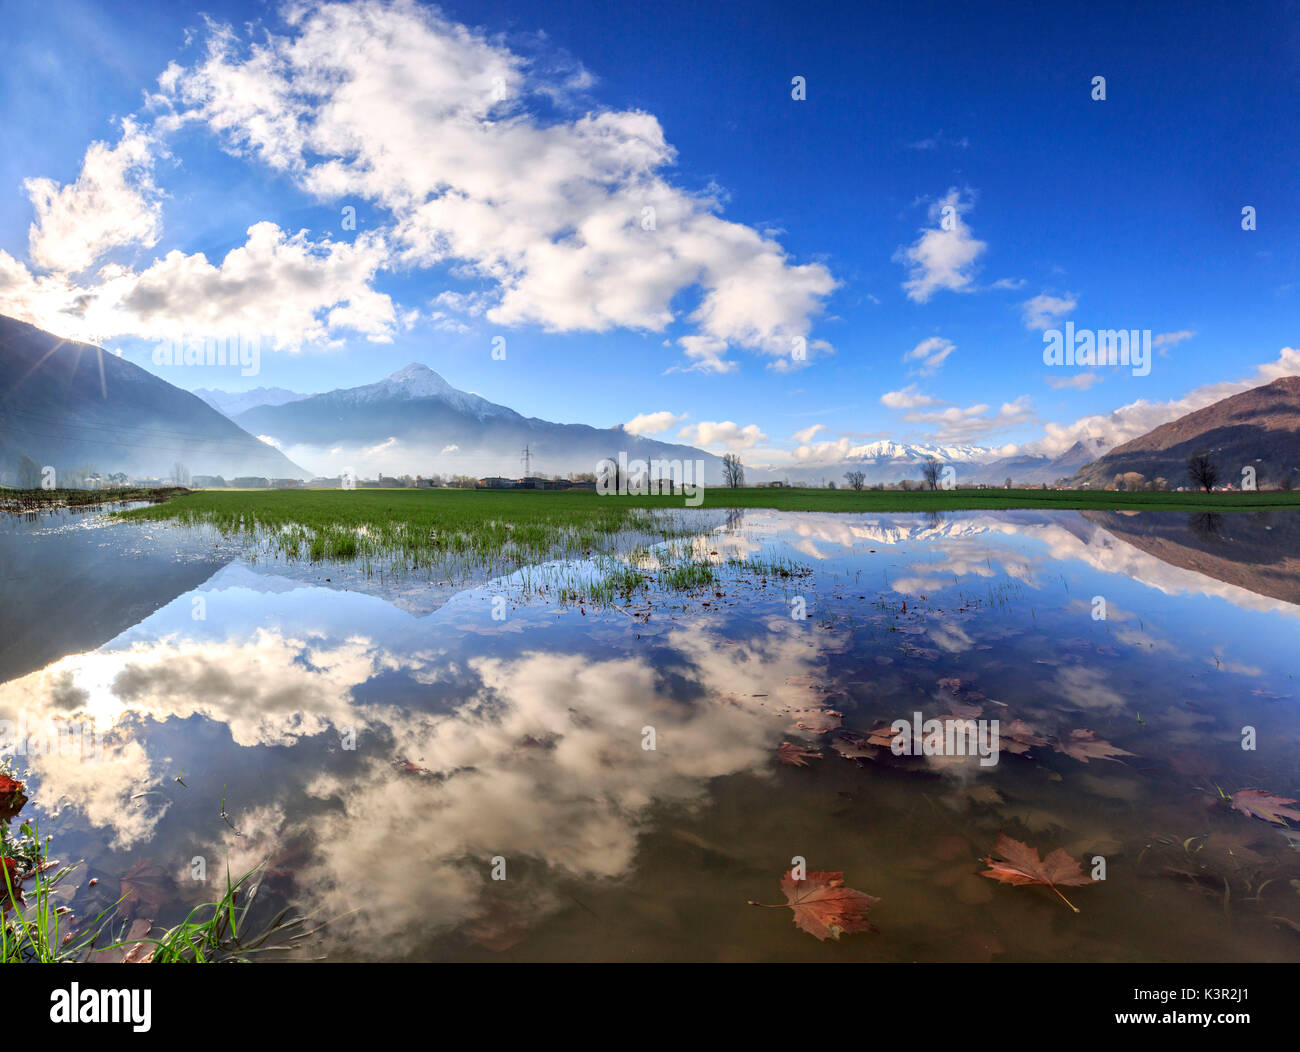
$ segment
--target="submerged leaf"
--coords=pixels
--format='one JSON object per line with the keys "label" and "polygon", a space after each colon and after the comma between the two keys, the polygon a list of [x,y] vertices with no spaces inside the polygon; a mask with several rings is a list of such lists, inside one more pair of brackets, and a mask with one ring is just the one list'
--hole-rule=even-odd
{"label": "submerged leaf", "polygon": [[808,762],[811,759],[819,759],[823,757],[820,751],[807,749],[788,742],[783,742],[777,749],[778,760],[782,763],[795,766],[810,766]]}
{"label": "submerged leaf", "polygon": [[1296,803],[1294,799],[1278,797],[1261,790],[1238,790],[1231,796],[1231,806],[1242,813],[1286,826],[1285,818],[1300,822],[1300,813],[1287,806]]}
{"label": "submerged leaf", "polygon": [[1071,732],[1069,738],[1054,745],[1055,749],[1083,763],[1088,763],[1090,759],[1111,759],[1120,762],[1116,758],[1120,756],[1134,756],[1135,754],[1119,748],[1104,740],[1096,737],[1095,733],[1089,730],[1076,729]]}

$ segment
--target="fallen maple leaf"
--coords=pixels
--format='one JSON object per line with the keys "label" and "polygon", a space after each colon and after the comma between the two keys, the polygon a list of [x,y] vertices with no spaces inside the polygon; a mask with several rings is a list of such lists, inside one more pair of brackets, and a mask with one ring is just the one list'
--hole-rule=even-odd
{"label": "fallen maple leaf", "polygon": [[1058,890],[1057,885],[1080,886],[1091,883],[1090,878],[1084,875],[1079,863],[1062,849],[1057,849],[1042,860],[1037,849],[1000,833],[994,851],[1001,861],[989,856],[981,860],[991,868],[979,874],[1004,883],[1015,885],[1047,885],[1076,913],[1081,912]]}
{"label": "fallen maple leaf", "polygon": [[820,751],[812,750],[784,741],[777,749],[777,755],[780,762],[795,766],[810,766],[807,760],[823,758]]}
{"label": "fallen maple leaf", "polygon": [[999,744],[1001,749],[1020,755],[1027,753],[1031,748],[1046,746],[1049,740],[1036,734],[1033,728],[1023,720],[1017,719],[1001,726],[999,736]]}
{"label": "fallen maple leaf", "polygon": [[1297,802],[1293,799],[1277,797],[1262,790],[1238,790],[1231,798],[1233,808],[1244,814],[1286,826],[1285,817],[1300,822],[1300,813],[1286,806]]}
{"label": "fallen maple leaf", "polygon": [[1059,742],[1053,746],[1057,750],[1086,764],[1091,759],[1115,759],[1119,756],[1134,756],[1135,754],[1119,748],[1104,740],[1097,738],[1093,731],[1078,729],[1071,731],[1069,739],[1064,742]]}
{"label": "fallen maple leaf", "polygon": [[22,782],[14,779],[7,775],[0,774],[0,822],[6,823],[17,815],[29,798],[24,794],[25,786]]}
{"label": "fallen maple leaf", "polygon": [[843,872],[811,871],[803,881],[794,879],[792,868],[782,877],[781,886],[787,900],[786,906],[761,904],[750,900],[748,904],[764,908],[783,909],[789,907],[793,912],[796,926],[823,941],[828,938],[839,939],[840,934],[877,931],[867,918],[867,913],[880,899],[857,890],[843,887]]}

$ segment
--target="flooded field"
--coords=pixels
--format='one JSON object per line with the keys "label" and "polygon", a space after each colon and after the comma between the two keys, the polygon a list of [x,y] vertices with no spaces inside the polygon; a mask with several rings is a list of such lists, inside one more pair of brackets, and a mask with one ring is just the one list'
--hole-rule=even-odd
{"label": "flooded field", "polygon": [[[119,521],[98,510],[1,517],[0,710],[33,816],[62,859],[87,861],[59,891],[75,918],[90,919],[125,895],[124,916],[172,924],[232,874],[263,863],[265,911],[288,905],[327,923],[297,954],[334,960],[957,961],[1275,961],[1300,959],[1300,822],[1287,819],[1300,795],[1297,641],[1300,627],[1300,512],[1213,514],[1048,511],[857,515],[754,510],[678,512],[673,541],[631,536],[615,554],[538,562],[500,576],[370,573],[353,562],[284,557],[276,545],[199,526]],[[795,925],[782,895],[781,879],[797,858],[872,897],[871,931],[821,941]],[[1017,886],[984,876],[1001,834],[1047,855],[1062,848],[1089,878],[1062,889],[1077,914],[1048,885]],[[898,754],[891,724],[935,719],[997,730],[984,755]],[[659,572],[674,565],[709,568],[682,578]]]}

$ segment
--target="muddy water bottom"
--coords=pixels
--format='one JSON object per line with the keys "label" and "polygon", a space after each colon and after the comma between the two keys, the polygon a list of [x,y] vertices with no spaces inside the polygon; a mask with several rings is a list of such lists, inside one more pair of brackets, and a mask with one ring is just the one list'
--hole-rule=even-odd
{"label": "muddy water bottom", "polygon": [[[199,532],[79,518],[0,528],[6,592],[24,605],[8,626],[47,649],[5,643],[0,718],[31,726],[93,727],[77,747],[13,757],[43,833],[53,833],[60,858],[87,860],[65,895],[78,917],[90,917],[132,888],[135,915],[172,924],[232,873],[264,863],[267,907],[289,902],[329,923],[301,956],[344,960],[1041,961],[1293,960],[1300,956],[1300,830],[1231,811],[1222,798],[1247,787],[1300,799],[1295,668],[1299,607],[1290,598],[1300,524],[1295,517],[1029,513],[855,516],[753,511],[702,524],[694,554],[715,564],[716,583],[690,592],[639,592],[616,606],[558,603],[529,589],[542,567],[420,600],[411,582],[357,591],[350,568],[267,566]],[[862,744],[866,733],[915,714],[1017,722],[1037,745],[996,757],[904,756]],[[881,900],[870,916],[878,931],[821,942],[795,927],[792,913],[746,905],[781,902],[780,878],[796,857]],[[1000,832],[1047,852],[1060,848],[1106,879],[1066,889],[1077,915],[1046,887],[1011,887],[980,876]],[[1089,732],[1112,758],[1074,746]],[[37,589],[33,567],[43,567],[57,588]],[[781,745],[796,745],[802,764],[782,763]]]}

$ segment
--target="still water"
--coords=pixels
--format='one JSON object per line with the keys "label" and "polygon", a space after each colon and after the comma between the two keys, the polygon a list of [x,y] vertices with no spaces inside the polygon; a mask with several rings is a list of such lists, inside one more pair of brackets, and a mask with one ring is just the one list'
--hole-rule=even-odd
{"label": "still water", "polygon": [[[298,956],[338,960],[1037,961],[1295,960],[1300,957],[1300,824],[1279,825],[1229,809],[1223,797],[1248,788],[1300,799],[1297,645],[1300,626],[1300,514],[1204,515],[1100,512],[849,515],[754,511],[700,517],[694,553],[717,564],[716,583],[696,591],[642,594],[612,607],[560,602],[533,587],[548,567],[472,582],[371,579],[350,567],[260,558],[201,530],[67,512],[0,519],[0,717],[25,730],[30,747],[12,763],[59,858],[87,860],[61,892],[77,918],[91,918],[131,889],[126,915],[173,924],[233,875],[264,862],[266,909],[289,903],[327,923]],[[796,855],[880,900],[870,914],[878,930],[822,942],[795,927],[790,910],[756,910],[746,902],[782,903],[780,880]],[[1003,747],[992,764],[962,756],[902,756],[864,742],[864,731],[918,714],[1000,721]],[[1102,858],[1106,879],[1068,890],[1076,915],[1047,887],[1003,885],[980,875],[1001,831],[1046,853],[1062,847],[1091,873]],[[781,762],[781,744],[795,745],[802,764]],[[74,732],[50,747],[51,726]]]}

